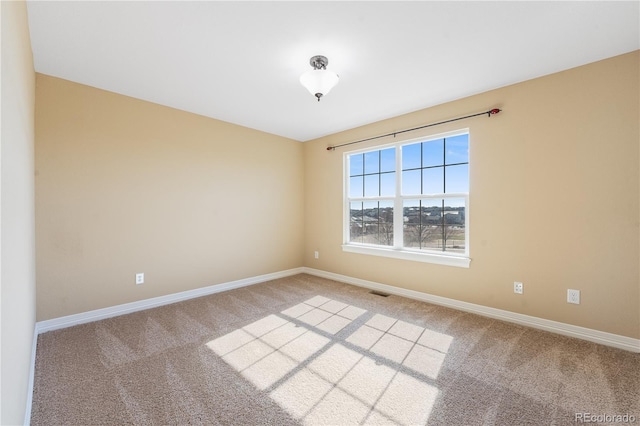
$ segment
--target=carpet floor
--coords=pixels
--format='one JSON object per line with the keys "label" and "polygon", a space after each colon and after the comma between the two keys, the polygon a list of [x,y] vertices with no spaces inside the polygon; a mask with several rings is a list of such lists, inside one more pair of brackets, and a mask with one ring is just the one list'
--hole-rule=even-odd
{"label": "carpet floor", "polygon": [[365,289],[309,275],[302,274],[148,310],[40,334],[37,345],[31,425],[181,425],[185,424],[228,425],[346,425],[350,424],[431,425],[548,425],[575,424],[586,419],[612,423],[629,415],[640,423],[640,355],[612,348],[393,295],[383,298]]}

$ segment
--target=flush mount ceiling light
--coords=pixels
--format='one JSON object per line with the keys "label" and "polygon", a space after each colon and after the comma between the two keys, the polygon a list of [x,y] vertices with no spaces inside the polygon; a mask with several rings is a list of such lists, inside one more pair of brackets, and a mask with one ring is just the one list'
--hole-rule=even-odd
{"label": "flush mount ceiling light", "polygon": [[300,82],[312,95],[316,96],[319,102],[321,97],[329,93],[330,90],[338,83],[339,77],[336,73],[326,70],[326,66],[328,65],[328,60],[325,56],[318,55],[311,57],[310,64],[314,69],[301,75]]}

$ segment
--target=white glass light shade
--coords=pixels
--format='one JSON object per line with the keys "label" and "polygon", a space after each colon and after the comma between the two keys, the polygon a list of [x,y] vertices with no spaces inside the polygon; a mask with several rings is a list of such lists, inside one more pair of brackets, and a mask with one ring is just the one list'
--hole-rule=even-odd
{"label": "white glass light shade", "polygon": [[323,69],[318,69],[314,70],[311,70],[301,75],[300,82],[312,95],[317,96],[318,93],[322,96],[328,94],[331,89],[338,83],[339,77],[336,73]]}

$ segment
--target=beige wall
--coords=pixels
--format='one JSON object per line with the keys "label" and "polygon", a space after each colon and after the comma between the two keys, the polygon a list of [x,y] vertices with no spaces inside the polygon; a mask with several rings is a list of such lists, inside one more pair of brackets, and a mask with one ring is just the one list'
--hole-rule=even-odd
{"label": "beige wall", "polygon": [[2,1],[0,6],[2,50],[1,80],[0,215],[1,322],[1,378],[0,423],[4,425],[23,424],[27,406],[29,376],[36,315],[34,209],[34,182],[33,173],[35,78],[27,19],[26,3]]}
{"label": "beige wall", "polygon": [[[36,104],[36,209],[38,295],[37,319],[44,320],[302,266],[303,239],[303,146],[298,142],[44,75],[37,74]],[[136,272],[145,272],[145,284],[136,285],[134,280]]]}
{"label": "beige wall", "polygon": [[[540,78],[319,139],[305,144],[42,75],[37,75],[36,122],[36,203],[38,296],[38,321],[305,265],[315,268],[460,300],[636,338],[640,337],[639,219],[639,53],[633,53]],[[420,131],[425,135],[468,127],[471,133],[470,237],[471,267],[465,269],[346,253],[342,252],[342,154],[346,149],[326,152],[326,146],[493,108],[502,107],[504,111],[492,118],[482,117]],[[567,287],[582,291],[582,305],[566,304]],[[513,295],[512,282],[524,281],[525,295]],[[146,272],[146,283],[137,287],[133,282],[135,272]],[[320,259],[313,259],[313,250],[320,250]]]}
{"label": "beige wall", "polygon": [[[305,143],[305,265],[331,272],[635,338],[640,338],[639,221],[639,56],[636,52],[492,91]],[[470,131],[470,196],[469,213],[471,266],[466,269],[348,253],[342,252],[342,172],[344,147],[332,152],[325,151],[327,146],[347,142],[494,108],[502,108],[503,112],[491,118],[481,117],[420,131],[425,135],[468,127]],[[571,305],[566,302],[567,288],[581,289],[581,305]],[[513,281],[524,281],[524,295],[513,294]],[[392,141],[388,139],[367,143],[371,146]],[[313,250],[320,250],[320,259],[313,259]],[[410,132],[406,138],[422,135]]]}

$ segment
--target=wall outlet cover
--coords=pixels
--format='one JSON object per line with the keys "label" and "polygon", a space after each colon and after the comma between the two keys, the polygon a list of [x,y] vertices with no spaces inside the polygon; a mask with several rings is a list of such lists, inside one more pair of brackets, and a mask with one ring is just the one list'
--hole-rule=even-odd
{"label": "wall outlet cover", "polygon": [[523,283],[521,282],[514,282],[514,293],[519,294],[523,294]]}
{"label": "wall outlet cover", "polygon": [[576,304],[580,304],[580,290],[568,289],[567,292],[567,302],[569,303]]}

